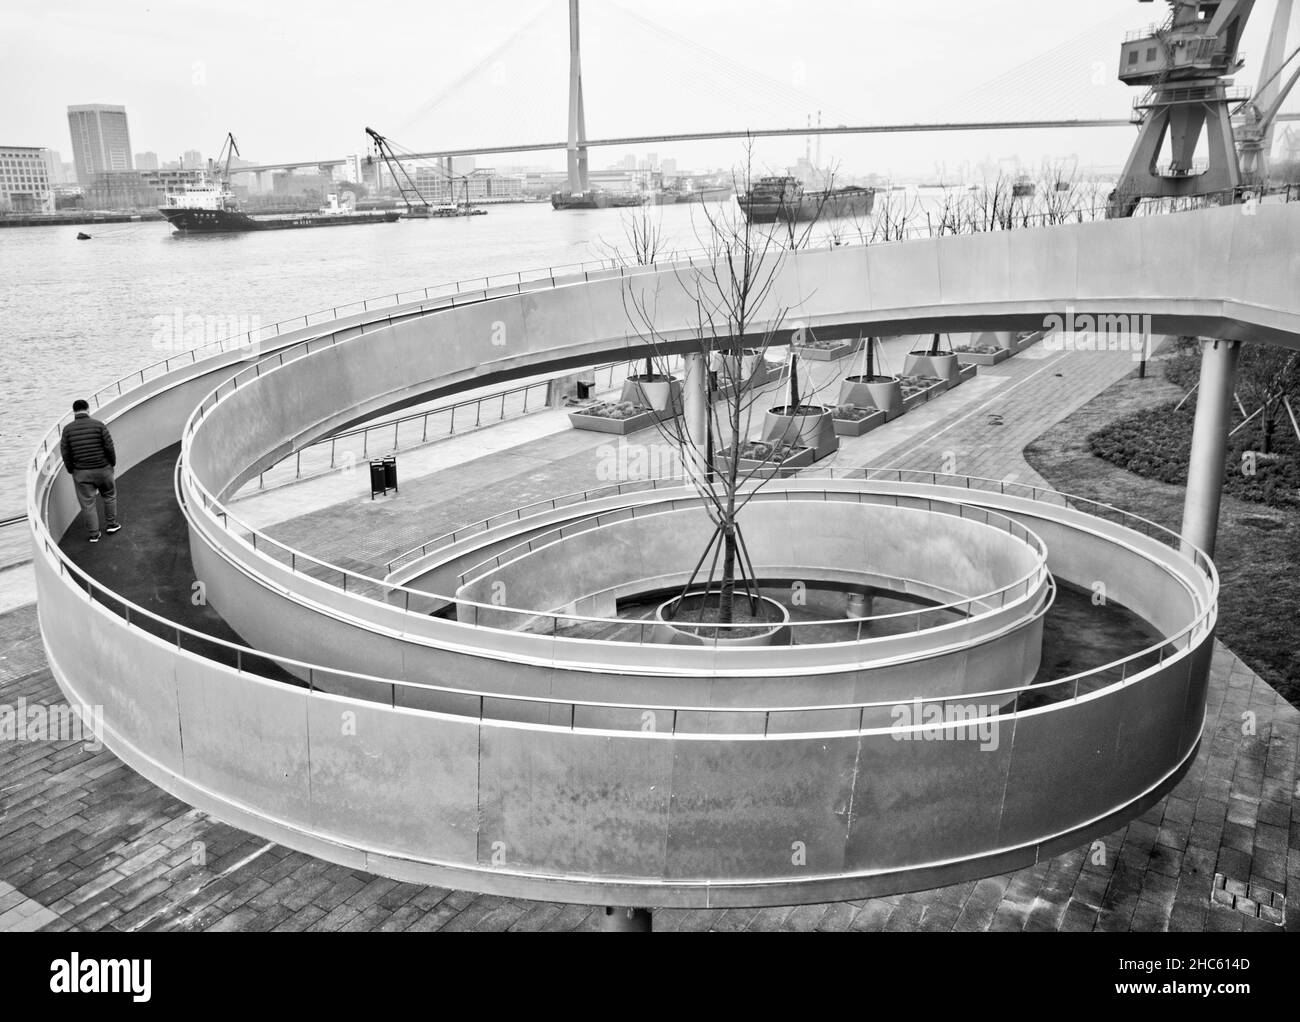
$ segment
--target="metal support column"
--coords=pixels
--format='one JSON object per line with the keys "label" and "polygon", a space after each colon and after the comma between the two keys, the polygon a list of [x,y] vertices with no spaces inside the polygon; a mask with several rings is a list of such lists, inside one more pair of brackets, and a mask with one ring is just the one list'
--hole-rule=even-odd
{"label": "metal support column", "polygon": [[1204,343],[1181,534],[1185,544],[1195,545],[1211,557],[1214,553],[1236,370],[1240,345],[1237,341],[1214,340]]}
{"label": "metal support column", "polygon": [[685,378],[683,384],[683,412],[685,429],[693,445],[703,453],[706,442],[709,410],[708,366],[707,359],[697,351],[684,354]]}

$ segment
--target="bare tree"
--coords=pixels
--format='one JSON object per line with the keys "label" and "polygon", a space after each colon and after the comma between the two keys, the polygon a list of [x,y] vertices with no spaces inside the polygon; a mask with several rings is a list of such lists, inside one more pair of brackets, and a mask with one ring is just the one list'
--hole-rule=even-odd
{"label": "bare tree", "polygon": [[[745,544],[741,516],[746,506],[770,479],[797,437],[779,437],[761,457],[743,459],[755,404],[761,399],[759,380],[770,347],[786,343],[791,306],[774,304],[777,281],[790,248],[805,242],[807,230],[793,231],[781,221],[767,229],[752,222],[736,205],[701,205],[695,233],[707,257],[676,268],[673,276],[691,311],[690,322],[665,329],[658,316],[659,285],[649,293],[630,279],[624,288],[624,306],[635,337],[629,341],[666,375],[673,354],[683,351],[698,356],[716,378],[718,400],[706,401],[707,433],[714,443],[693,435],[680,409],[656,422],[661,436],[678,452],[687,477],[699,495],[714,529],[682,591],[681,597],[700,592],[699,621],[712,612],[721,626],[733,624],[738,586],[748,598],[749,616],[758,619],[757,578]],[[732,174],[738,195],[748,193],[752,184],[753,151],[750,143],[743,167]],[[809,394],[800,388],[796,356],[792,356],[788,390],[790,403],[801,405]],[[695,588],[708,562],[702,588]],[[751,467],[742,469],[742,460],[751,461]]]}
{"label": "bare tree", "polygon": [[1281,421],[1287,399],[1300,395],[1300,352],[1269,345],[1245,345],[1240,358],[1237,387],[1237,395],[1247,407],[1257,408],[1261,441],[1261,454],[1272,454],[1277,425]]}
{"label": "bare tree", "polygon": [[[651,266],[662,260],[671,262],[676,254],[665,244],[661,212],[652,212],[652,207],[648,202],[624,209],[620,219],[622,239],[614,242],[598,241],[598,247],[613,263],[625,265]],[[651,356],[645,359],[644,374],[639,378],[645,382],[653,382],[657,376]],[[669,379],[669,375],[665,373],[664,378]]]}

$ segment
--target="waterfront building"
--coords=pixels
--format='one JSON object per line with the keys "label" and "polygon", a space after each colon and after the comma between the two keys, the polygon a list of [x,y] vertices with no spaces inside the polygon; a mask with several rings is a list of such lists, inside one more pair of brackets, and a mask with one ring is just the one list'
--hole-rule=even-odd
{"label": "waterfront building", "polygon": [[53,212],[54,202],[48,162],[49,150],[35,147],[0,146],[0,211],[13,212]]}
{"label": "waterfront building", "polygon": [[84,194],[84,208],[91,210],[137,210],[151,208],[158,205],[158,194],[142,172],[132,170],[128,171],[106,172],[92,174],[88,182],[83,182]]}
{"label": "waterfront building", "polygon": [[85,187],[89,185],[93,176],[98,174],[130,171],[134,169],[125,107],[103,104],[68,106],[68,117],[78,182]]}
{"label": "waterfront building", "polygon": [[155,171],[159,169],[159,160],[157,154],[151,151],[136,153],[134,157],[135,169],[142,171]]}
{"label": "waterfront building", "polygon": [[415,169],[414,176],[416,187],[424,198],[433,205],[467,201],[472,202],[518,200],[524,198],[525,180],[523,175],[503,175],[490,168],[472,169],[467,173],[456,173],[450,185],[444,172],[438,167],[421,166]]}

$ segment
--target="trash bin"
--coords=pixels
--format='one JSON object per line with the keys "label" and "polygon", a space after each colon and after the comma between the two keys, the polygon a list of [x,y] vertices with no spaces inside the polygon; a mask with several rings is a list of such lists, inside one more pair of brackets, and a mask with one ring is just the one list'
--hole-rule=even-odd
{"label": "trash bin", "polygon": [[594,388],[594,383],[579,380],[576,384],[576,391],[578,400],[585,400],[589,399]]}
{"label": "trash bin", "polygon": [[384,462],[377,460],[369,462],[371,493],[372,501],[376,493],[386,493],[385,475],[386,476]]}
{"label": "trash bin", "polygon": [[398,491],[397,474],[397,461],[395,456],[390,456],[383,459],[382,463],[383,469],[383,478],[385,493],[388,488],[392,488],[396,492]]}

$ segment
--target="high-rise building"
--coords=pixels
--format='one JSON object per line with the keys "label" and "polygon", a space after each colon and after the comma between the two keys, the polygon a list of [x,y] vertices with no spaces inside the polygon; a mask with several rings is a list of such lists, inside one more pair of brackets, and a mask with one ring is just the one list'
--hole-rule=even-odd
{"label": "high-rise building", "polygon": [[200,151],[194,150],[188,150],[184,152],[182,161],[185,169],[199,169],[203,167],[203,159]]}
{"label": "high-rise building", "polygon": [[69,106],[68,114],[76,171],[79,183],[88,187],[94,175],[113,172],[132,171],[133,164],[125,107],[101,104]]}
{"label": "high-rise building", "polygon": [[64,165],[58,152],[50,149],[42,150],[47,173],[48,182],[52,186],[65,184]]}
{"label": "high-rise building", "polygon": [[135,169],[142,171],[155,171],[159,169],[159,162],[157,154],[151,151],[140,153],[136,153],[134,156]]}

